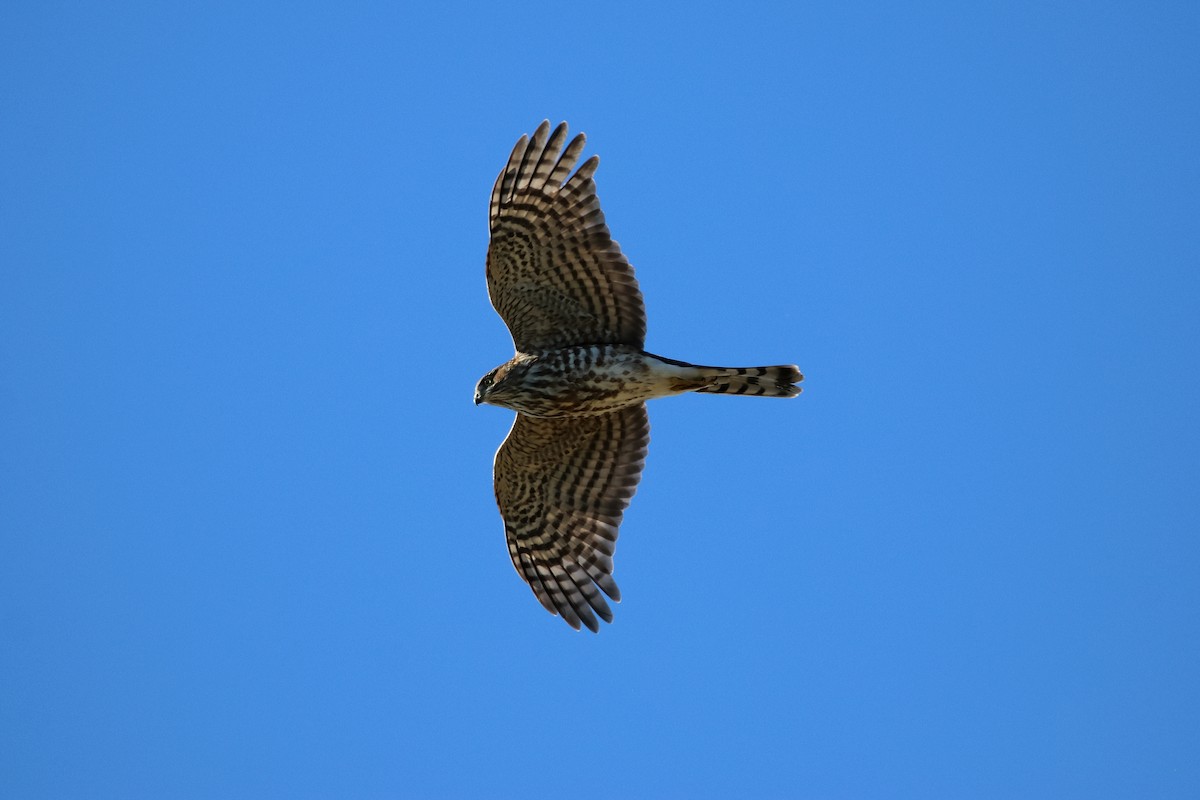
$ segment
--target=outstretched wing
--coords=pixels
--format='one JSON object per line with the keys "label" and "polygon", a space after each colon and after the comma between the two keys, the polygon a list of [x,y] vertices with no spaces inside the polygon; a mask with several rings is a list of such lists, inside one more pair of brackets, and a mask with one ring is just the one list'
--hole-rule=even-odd
{"label": "outstretched wing", "polygon": [[613,615],[600,590],[616,602],[621,597],[612,576],[612,560],[620,522],[641,477],[649,439],[649,425],[644,403],[600,416],[544,419],[519,415],[496,456],[494,470],[495,494],[505,526],[510,555],[517,571],[527,581],[543,606],[578,630],[582,623],[595,633],[599,627],[596,616],[610,623]]}
{"label": "outstretched wing", "polygon": [[517,352],[531,352],[580,344],[625,344],[642,348],[646,331],[644,305],[633,271],[610,234],[596,194],[593,176],[600,160],[594,155],[568,178],[586,142],[581,133],[562,149],[568,133],[565,121],[550,133],[549,121],[543,121],[531,138],[522,135],[494,186],[490,204],[490,241],[487,259],[487,279],[491,301],[510,330]]}

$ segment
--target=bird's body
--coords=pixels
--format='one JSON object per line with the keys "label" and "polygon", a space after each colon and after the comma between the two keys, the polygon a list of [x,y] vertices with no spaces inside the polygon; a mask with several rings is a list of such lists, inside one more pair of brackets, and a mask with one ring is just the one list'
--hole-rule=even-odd
{"label": "bird's body", "polygon": [[546,120],[530,139],[522,136],[496,182],[490,202],[491,237],[486,265],[490,300],[511,331],[517,355],[480,379],[474,401],[514,409],[518,416],[495,458],[494,485],[513,563],[547,611],[563,617],[572,627],[598,630],[597,617],[611,623],[612,615],[604,596],[620,600],[611,562],[619,525],[640,478],[650,437],[645,400],[692,391],[792,398],[800,393],[801,372],[793,365],[739,368],[706,367],[657,356],[643,351],[646,326],[643,301],[632,270],[606,226],[592,178],[599,161],[594,155],[571,174],[586,141],[582,133],[567,143],[565,122],[552,131]]}
{"label": "bird's body", "polygon": [[790,366],[741,368],[706,367],[663,358],[627,345],[604,344],[575,346],[531,354],[522,353],[494,370],[480,382],[481,392],[476,399],[534,417],[545,418],[588,416],[606,413],[657,398],[692,391],[792,397],[800,392],[794,383],[800,379],[798,371]]}

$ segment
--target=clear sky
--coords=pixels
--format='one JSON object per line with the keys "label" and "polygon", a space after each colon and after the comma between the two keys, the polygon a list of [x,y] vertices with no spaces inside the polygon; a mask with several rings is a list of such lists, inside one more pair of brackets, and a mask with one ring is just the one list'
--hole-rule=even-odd
{"label": "clear sky", "polygon": [[[0,795],[7,798],[520,797],[1195,797],[1200,795],[1200,147],[1200,7],[1194,3],[692,4],[89,4],[8,3],[0,17]],[[615,572],[625,598],[600,634],[577,633],[543,611],[511,566],[491,491],[491,461],[512,414],[471,404],[475,380],[511,355],[511,341],[484,292],[487,195],[515,140],[547,118],[587,132],[608,223],[637,271],[649,310],[648,350],[706,364],[798,363],[808,378],[798,401],[691,395],[650,404],[653,437],[646,474],[622,529]]]}

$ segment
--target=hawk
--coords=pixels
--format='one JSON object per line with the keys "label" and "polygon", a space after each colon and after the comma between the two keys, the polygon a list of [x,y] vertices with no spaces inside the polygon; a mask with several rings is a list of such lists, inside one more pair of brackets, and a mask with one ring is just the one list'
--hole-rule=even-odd
{"label": "hawk", "polygon": [[621,600],[613,576],[613,557],[619,526],[641,476],[649,439],[646,400],[687,392],[722,393],[771,397],[797,397],[802,376],[795,365],[736,368],[700,366],[644,352],[646,322],[643,301],[633,270],[610,234],[600,207],[593,178],[600,159],[594,155],[572,173],[586,142],[582,133],[567,142],[566,122],[551,130],[544,120],[531,137],[520,137],[492,190],[486,274],[490,300],[510,331],[516,351],[514,358],[487,373],[477,384],[474,401],[516,410],[516,420],[494,459],[494,487],[512,562],[545,609],[574,627],[599,632],[598,618],[611,623],[613,615],[605,598]]}

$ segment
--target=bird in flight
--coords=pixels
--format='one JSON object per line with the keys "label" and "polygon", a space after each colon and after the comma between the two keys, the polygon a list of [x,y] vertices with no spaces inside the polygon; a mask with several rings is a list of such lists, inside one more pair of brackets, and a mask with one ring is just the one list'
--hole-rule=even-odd
{"label": "bird in flight", "polygon": [[530,136],[522,135],[495,183],[490,200],[490,235],[486,273],[490,300],[512,335],[516,356],[486,374],[476,386],[474,401],[516,410],[516,420],[494,459],[494,487],[512,562],[544,608],[578,630],[582,625],[598,633],[598,618],[611,623],[613,615],[605,598],[621,600],[612,572],[617,531],[641,476],[650,436],[645,400],[688,392],[721,393],[770,397],[796,397],[803,377],[795,365],[734,368],[700,366],[644,352],[646,325],[644,304],[633,270],[609,232],[592,180],[600,159],[593,155],[571,174],[586,142],[582,132],[568,142],[566,122],[551,131],[548,119]]}

